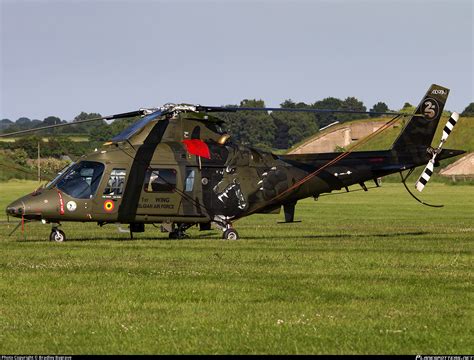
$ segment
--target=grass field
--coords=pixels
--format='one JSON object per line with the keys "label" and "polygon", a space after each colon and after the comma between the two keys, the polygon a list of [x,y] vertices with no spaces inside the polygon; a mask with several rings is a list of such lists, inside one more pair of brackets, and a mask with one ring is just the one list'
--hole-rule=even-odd
{"label": "grass field", "polygon": [[[171,240],[151,226],[134,241],[117,232],[113,226],[100,228],[92,224],[64,224],[63,228],[70,241],[59,243],[46,242],[50,229],[48,225],[28,224],[23,237],[20,231],[9,237],[13,224],[0,224],[0,353],[143,354],[418,354],[474,354],[473,323],[473,299],[474,187],[430,183],[421,197],[427,201],[446,204],[442,209],[424,207],[413,200],[400,185],[384,184],[381,189],[322,197],[316,202],[308,199],[297,204],[296,216],[302,223],[278,225],[283,215],[256,215],[234,223],[242,238],[237,241],[221,241],[219,231],[199,232],[193,228],[189,232],[193,239]],[[8,202],[35,187],[33,182],[0,183],[0,215],[4,221],[3,210]]]}

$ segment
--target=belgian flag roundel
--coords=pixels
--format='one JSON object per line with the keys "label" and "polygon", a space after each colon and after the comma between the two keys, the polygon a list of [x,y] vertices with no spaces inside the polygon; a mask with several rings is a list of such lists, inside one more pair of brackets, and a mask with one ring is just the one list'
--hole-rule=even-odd
{"label": "belgian flag roundel", "polygon": [[114,202],[111,200],[106,200],[103,205],[105,211],[108,212],[112,212],[114,209]]}

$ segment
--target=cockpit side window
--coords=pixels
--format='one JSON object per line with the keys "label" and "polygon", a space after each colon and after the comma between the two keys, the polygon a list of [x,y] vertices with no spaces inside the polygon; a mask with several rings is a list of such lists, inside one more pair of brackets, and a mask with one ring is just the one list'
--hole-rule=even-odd
{"label": "cockpit side window", "polygon": [[88,199],[94,196],[100,183],[105,166],[102,163],[90,161],[81,161],[70,168],[56,184],[57,188],[72,197],[79,199]]}
{"label": "cockpit side window", "polygon": [[109,195],[115,197],[122,197],[125,183],[126,173],[126,169],[116,169],[114,168],[111,172],[108,182],[104,190],[103,195]]}

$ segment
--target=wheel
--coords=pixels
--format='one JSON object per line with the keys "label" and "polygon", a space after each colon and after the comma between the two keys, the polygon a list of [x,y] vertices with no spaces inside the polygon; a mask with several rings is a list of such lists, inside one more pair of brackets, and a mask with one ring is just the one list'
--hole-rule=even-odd
{"label": "wheel", "polygon": [[230,240],[236,240],[240,237],[239,236],[236,230],[232,228],[228,228],[230,229],[225,230],[223,234],[223,239]]}
{"label": "wheel", "polygon": [[50,237],[50,241],[60,242],[64,242],[66,240],[65,233],[61,230],[57,229],[53,229],[51,232]]}

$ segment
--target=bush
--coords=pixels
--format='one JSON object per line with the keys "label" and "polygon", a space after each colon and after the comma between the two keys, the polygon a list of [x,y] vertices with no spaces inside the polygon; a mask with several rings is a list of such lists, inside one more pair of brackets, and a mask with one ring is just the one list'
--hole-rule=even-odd
{"label": "bush", "polygon": [[461,114],[461,116],[474,116],[474,101],[467,106]]}
{"label": "bush", "polygon": [[19,148],[12,151],[9,151],[10,154],[9,155],[10,157],[17,165],[24,166],[27,164],[28,157],[28,153],[23,149],[21,148]]}
{"label": "bush", "polygon": [[[41,169],[41,176],[45,178],[51,178],[56,175],[59,171],[69,164],[69,161],[57,159],[50,157],[48,158],[42,158],[40,163]],[[32,169],[37,169],[38,163],[38,159],[28,159],[28,166]]]}

